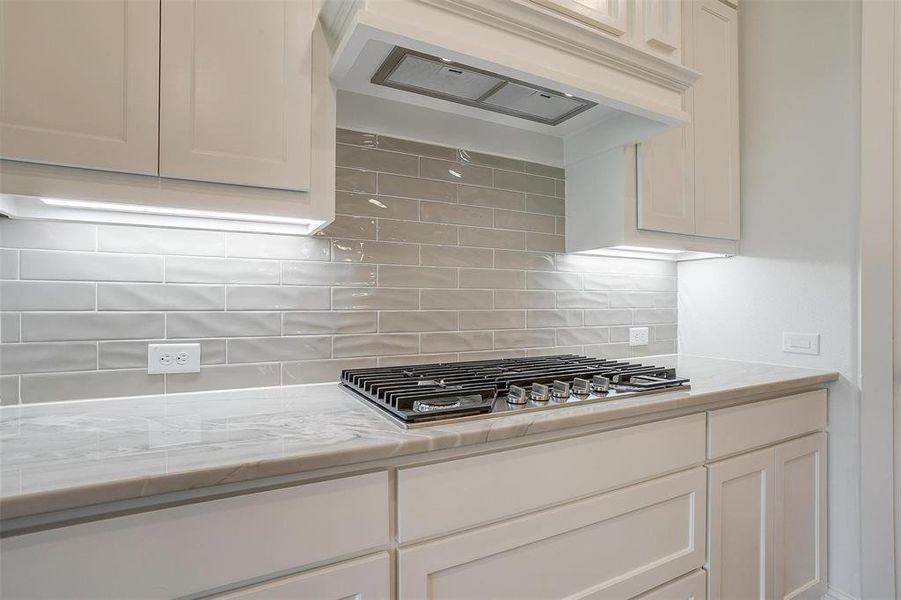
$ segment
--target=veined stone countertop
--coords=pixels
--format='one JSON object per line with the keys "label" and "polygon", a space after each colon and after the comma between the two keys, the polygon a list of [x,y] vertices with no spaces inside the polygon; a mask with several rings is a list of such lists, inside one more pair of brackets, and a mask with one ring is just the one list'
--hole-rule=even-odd
{"label": "veined stone countertop", "polygon": [[680,409],[704,409],[739,398],[756,399],[813,388],[838,379],[837,373],[782,366],[688,356],[664,356],[634,360],[675,366],[679,375],[691,378],[691,391],[668,392],[599,403],[406,430],[335,383],[5,407],[0,408],[0,516],[4,520],[107,503],[287,475],[553,431]]}

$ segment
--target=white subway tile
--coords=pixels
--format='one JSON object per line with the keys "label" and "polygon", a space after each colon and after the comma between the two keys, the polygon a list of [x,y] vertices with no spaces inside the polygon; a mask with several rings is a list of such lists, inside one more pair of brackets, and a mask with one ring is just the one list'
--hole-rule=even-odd
{"label": "white subway tile", "polygon": [[96,301],[96,284],[85,282],[74,283],[52,282],[0,281],[0,310],[94,310]]}
{"label": "white subway tile", "polygon": [[22,250],[20,254],[20,278],[25,279],[59,280],[114,281],[136,281],[159,282],[163,281],[163,258],[159,256],[125,255],[88,252],[73,252],[30,250]]}
{"label": "white subway tile", "polygon": [[131,311],[176,310],[225,310],[225,287],[220,285],[158,284],[101,283],[98,286],[98,310]]}
{"label": "white subway tile", "polygon": [[93,370],[97,368],[97,344],[93,342],[87,343],[35,343],[3,344],[0,348],[0,375],[45,372],[55,372]]}
{"label": "white subway tile", "polygon": [[195,283],[279,283],[280,277],[280,265],[278,261],[222,258],[198,258],[170,257],[166,260],[166,282]]}
{"label": "white subway tile", "polygon": [[328,288],[322,287],[304,287],[284,285],[278,286],[229,285],[226,294],[226,305],[229,311],[242,310],[296,310],[300,309],[317,310],[326,310],[330,308],[330,292]]}
{"label": "white subway tile", "polygon": [[396,334],[376,334],[344,335],[336,336],[333,341],[333,354],[335,358],[344,357],[392,355],[417,353],[419,349],[419,334],[411,333],[398,333]]}
{"label": "white subway tile", "polygon": [[330,257],[330,244],[328,240],[324,240],[313,237],[240,233],[227,233],[228,257],[324,261],[328,261]]}
{"label": "white subway tile", "polygon": [[289,312],[283,313],[283,335],[321,334],[364,333],[377,332],[377,312],[350,311],[343,312],[335,311],[320,311],[304,312]]}
{"label": "white subway tile", "polygon": [[48,221],[39,221],[0,219],[0,246],[10,248],[28,248],[70,250],[96,250],[97,225],[88,224],[64,223]]}
{"label": "white subway tile", "polygon": [[108,252],[218,256],[225,256],[225,236],[224,232],[124,226],[100,226],[98,232],[98,250]]}
{"label": "white subway tile", "polygon": [[289,337],[274,337],[230,339],[227,343],[227,357],[228,363],[243,363],[330,358],[331,351],[331,338],[327,336],[291,336]]}
{"label": "white subway tile", "polygon": [[115,312],[99,313],[71,313],[25,313],[21,315],[22,341],[112,340],[117,339],[144,339],[165,337],[165,315],[161,313],[119,313]]}
{"label": "white subway tile", "polygon": [[167,335],[168,339],[188,338],[268,336],[280,335],[281,331],[280,312],[184,312],[167,314]]}

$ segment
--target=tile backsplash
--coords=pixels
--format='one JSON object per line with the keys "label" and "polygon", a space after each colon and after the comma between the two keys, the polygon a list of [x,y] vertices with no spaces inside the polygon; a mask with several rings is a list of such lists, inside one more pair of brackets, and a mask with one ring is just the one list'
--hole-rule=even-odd
{"label": "tile backsplash", "polygon": [[[338,131],[336,221],[315,237],[301,237],[0,220],[0,398],[4,404],[333,381],[341,368],[571,352],[611,357],[666,353],[676,351],[676,271],[674,263],[564,254],[564,182],[561,168],[353,131]],[[201,342],[203,368],[197,374],[147,375],[147,343],[165,340]],[[630,325],[648,325],[652,333],[649,347],[628,347]]]}

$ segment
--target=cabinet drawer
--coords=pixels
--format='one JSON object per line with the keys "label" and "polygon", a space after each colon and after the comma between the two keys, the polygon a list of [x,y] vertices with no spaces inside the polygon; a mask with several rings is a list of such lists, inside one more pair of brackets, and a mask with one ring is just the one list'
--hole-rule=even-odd
{"label": "cabinet drawer", "polygon": [[659,587],[647,593],[637,597],[633,600],[706,600],[706,572],[703,570],[697,570],[676,580]]}
{"label": "cabinet drawer", "polygon": [[[633,483],[702,463],[704,458],[705,415],[698,414],[566,440],[419,467],[400,469],[398,473],[398,541],[405,543],[494,521]],[[474,502],[474,491],[478,489],[478,500]]]}
{"label": "cabinet drawer", "polygon": [[699,468],[452,536],[399,550],[399,600],[430,600],[515,598],[519,600],[555,598],[629,598],[660,585],[703,564],[705,552],[705,518],[706,490],[704,470]]}
{"label": "cabinet drawer", "polygon": [[170,598],[200,592],[384,546],[388,540],[388,481],[386,472],[381,472],[251,494],[92,522],[0,540],[0,594],[4,599],[35,598]]}
{"label": "cabinet drawer", "polygon": [[826,428],[827,421],[826,390],[817,390],[772,400],[727,408],[709,412],[708,442],[707,453],[708,458],[715,459],[751,449],[769,445],[793,437]]}

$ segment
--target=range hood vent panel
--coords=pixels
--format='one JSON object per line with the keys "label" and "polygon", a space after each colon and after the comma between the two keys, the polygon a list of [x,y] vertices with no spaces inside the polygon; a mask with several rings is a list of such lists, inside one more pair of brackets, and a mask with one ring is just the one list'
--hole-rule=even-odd
{"label": "range hood vent panel", "polygon": [[465,65],[396,46],[371,78],[371,83],[424,95],[549,125],[557,125],[576,115],[597,105],[593,102]]}

